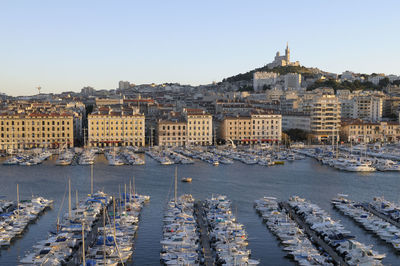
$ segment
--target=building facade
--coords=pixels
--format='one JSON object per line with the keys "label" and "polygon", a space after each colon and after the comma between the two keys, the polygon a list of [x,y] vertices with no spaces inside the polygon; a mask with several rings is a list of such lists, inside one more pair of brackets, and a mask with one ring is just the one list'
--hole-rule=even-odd
{"label": "building facade", "polygon": [[385,142],[394,142],[400,140],[400,124],[397,122],[372,122],[364,121],[360,119],[347,119],[342,121],[341,126],[340,134],[343,141],[355,143]]}
{"label": "building facade", "polygon": [[285,89],[300,89],[301,87],[301,74],[295,73],[289,73],[284,76],[284,82]]}
{"label": "building facade", "polygon": [[253,113],[248,116],[244,116],[226,117],[222,120],[220,130],[220,138],[226,141],[232,141],[236,143],[246,144],[255,143],[265,143],[280,142],[282,135],[282,116],[278,114],[273,114]]}
{"label": "building facade", "polygon": [[29,114],[2,114],[0,124],[0,150],[8,151],[17,149],[40,148],[52,148],[67,147],[69,148],[74,146],[74,134],[73,115],[66,113],[57,114],[59,113],[33,113]]}
{"label": "building facade", "polygon": [[263,90],[264,86],[269,86],[274,85],[277,81],[279,75],[277,73],[271,72],[264,72],[258,71],[253,73],[253,85],[254,91],[258,91]]}
{"label": "building facade", "polygon": [[187,121],[177,121],[159,120],[158,123],[158,131],[157,129],[158,135],[158,145],[165,147],[184,146],[188,145],[187,144]]}
{"label": "building facade", "polygon": [[96,111],[88,115],[88,142],[89,146],[99,147],[120,146],[135,146],[140,147],[145,145],[145,116],[136,112],[138,110],[127,110],[115,111],[105,108],[105,109]]}
{"label": "building facade", "polygon": [[212,115],[207,113],[201,109],[193,109],[185,108],[184,111],[185,117],[187,121],[187,128],[188,136],[187,145],[202,145],[206,146],[208,145],[212,145],[213,141],[213,126]]}
{"label": "building facade", "polygon": [[357,96],[353,98],[353,113],[352,118],[358,118],[364,120],[375,122],[376,121],[380,121],[382,117],[383,113],[383,98],[370,95],[368,96]]}
{"label": "building facade", "polygon": [[311,115],[311,132],[315,140],[320,141],[324,141],[331,140],[338,141],[339,137],[341,117],[340,103],[338,99],[335,95],[324,95],[320,96],[316,96],[312,102]]}

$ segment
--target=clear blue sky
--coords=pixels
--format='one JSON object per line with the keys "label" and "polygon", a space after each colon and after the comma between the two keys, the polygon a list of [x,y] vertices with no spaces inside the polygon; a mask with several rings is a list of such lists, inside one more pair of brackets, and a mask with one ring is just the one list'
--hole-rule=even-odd
{"label": "clear blue sky", "polygon": [[179,82],[183,84],[205,84],[264,65],[272,60],[277,50],[283,51],[288,40],[294,60],[299,60],[302,65],[315,67],[337,73],[347,70],[365,73],[380,72],[388,74],[400,74],[400,26],[400,1],[363,1],[359,0],[331,1],[244,1],[223,0],[201,1],[150,1],[131,1],[69,0],[62,1],[2,0],[0,4],[0,91],[13,95],[30,95],[36,93],[35,86],[42,86],[44,92],[78,91],[84,86],[92,86],[98,89],[111,89],[117,87],[118,80],[127,80],[137,84],[146,83]]}

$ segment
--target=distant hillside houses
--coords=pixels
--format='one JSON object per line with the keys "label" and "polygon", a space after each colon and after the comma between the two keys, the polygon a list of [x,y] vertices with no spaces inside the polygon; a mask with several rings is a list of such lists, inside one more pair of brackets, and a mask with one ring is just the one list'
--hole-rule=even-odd
{"label": "distant hillside houses", "polygon": [[302,82],[302,75],[298,73],[289,73],[284,75],[280,75],[274,72],[265,72],[257,71],[259,72],[254,72],[253,77],[253,85],[254,91],[259,91],[267,89],[270,89],[274,87],[281,87],[285,89],[300,89]]}

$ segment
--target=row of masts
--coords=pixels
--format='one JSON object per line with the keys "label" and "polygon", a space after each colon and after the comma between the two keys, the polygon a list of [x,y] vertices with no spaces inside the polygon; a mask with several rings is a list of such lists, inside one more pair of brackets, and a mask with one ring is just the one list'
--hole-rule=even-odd
{"label": "row of masts", "polygon": [[[107,210],[109,207],[108,203],[107,206],[103,203],[103,233],[99,233],[104,235],[104,265],[106,265],[107,259],[107,246],[106,244],[107,236],[110,232],[106,227],[106,219],[108,219],[108,225],[112,228],[111,232],[114,238],[116,248],[119,258],[121,264],[124,265],[120,250],[116,241],[116,204],[118,201],[116,197],[112,195],[113,213],[113,219],[108,214]],[[128,188],[126,182],[124,185],[124,200],[122,197],[121,191],[121,187],[119,184],[119,207],[118,211],[122,216],[123,212],[128,212],[127,206],[127,202],[133,201],[136,205],[136,198],[135,177],[133,176],[129,181],[129,191],[127,191]],[[91,243],[85,243],[85,226],[86,222],[85,219],[81,219],[82,232],[82,254],[78,256],[83,264],[81,265],[86,265],[86,245]],[[68,180],[68,219],[73,219],[72,204],[71,177]],[[19,184],[15,184],[17,185],[16,190],[17,207],[16,214],[19,219],[20,213],[20,205]],[[93,176],[93,165],[91,166],[90,177],[91,178],[90,185],[90,197],[94,197]],[[80,209],[79,208],[79,204],[78,189],[75,190],[76,210]],[[57,214],[57,235],[60,230],[59,214]],[[64,194],[61,204],[60,209],[61,211],[63,204],[66,194],[66,187]]]}
{"label": "row of masts", "polygon": [[[104,242],[103,246],[104,254],[104,265],[106,265],[106,237],[107,239],[106,221],[107,207],[103,205],[103,234]],[[127,211],[126,203],[127,199],[127,186],[128,185],[124,184],[124,200],[123,198],[124,205],[124,210],[121,209],[122,201],[121,189],[119,184],[119,214],[123,211]],[[82,222],[82,265],[86,265],[85,242],[85,225],[83,220]],[[116,236],[116,204],[115,206],[116,200],[114,196],[112,200],[113,204],[113,225],[114,231],[113,229],[114,240],[115,242]],[[132,180],[129,181],[129,202],[132,194],[134,197],[135,202],[135,177],[133,176]],[[68,181],[69,199],[69,218],[72,218],[72,213],[71,190],[71,181],[70,177]],[[93,165],[91,165],[91,175],[90,173],[91,179],[90,183],[91,185],[91,195],[93,195]],[[80,207],[79,206],[78,195],[78,190],[76,190],[76,208]],[[57,217],[57,232],[59,227],[59,220]],[[117,251],[120,257],[120,253],[117,243],[116,245]],[[121,258],[121,263],[123,266],[124,264]]]}

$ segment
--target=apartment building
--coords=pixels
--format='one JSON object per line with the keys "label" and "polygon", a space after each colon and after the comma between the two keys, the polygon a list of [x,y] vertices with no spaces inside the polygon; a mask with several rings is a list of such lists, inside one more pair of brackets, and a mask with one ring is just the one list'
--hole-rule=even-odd
{"label": "apartment building", "polygon": [[400,140],[400,126],[399,122],[391,121],[386,122],[386,121],[380,123],[382,134],[382,141],[385,142],[395,142]]}
{"label": "apartment building", "polygon": [[212,115],[201,109],[184,108],[183,112],[185,116],[187,123],[187,130],[188,136],[187,145],[212,145],[213,141],[213,130]]}
{"label": "apartment building", "polygon": [[311,132],[313,135],[315,140],[320,141],[324,141],[333,139],[338,142],[339,136],[341,117],[340,103],[338,99],[335,95],[321,95],[313,98],[311,112]]}
{"label": "apartment building", "polygon": [[251,116],[236,116],[228,117],[227,115],[221,123],[220,132],[220,138],[226,141],[233,141],[237,143],[248,143],[244,140],[248,140],[252,139],[251,137]]}
{"label": "apartment building", "polygon": [[301,82],[302,78],[301,74],[295,73],[289,73],[284,76],[284,85],[285,89],[300,89],[301,87]]}
{"label": "apartment building", "polygon": [[353,110],[353,114],[352,118],[358,118],[364,120],[375,122],[376,121],[380,121],[382,117],[383,113],[383,98],[370,95],[366,96],[358,96],[354,97],[352,102]]}
{"label": "apartment building", "polygon": [[139,113],[137,108],[126,108],[115,110],[109,107],[102,107],[88,115],[88,142],[89,146],[99,147],[120,146],[135,146],[139,147],[145,145],[145,116]]}
{"label": "apartment building", "polygon": [[248,116],[238,116],[226,117],[222,120],[220,130],[220,137],[226,141],[233,141],[237,143],[246,144],[254,143],[277,142],[281,141],[282,133],[282,116],[277,114],[256,113],[252,113]]}
{"label": "apartment building", "polygon": [[382,142],[392,142],[400,139],[400,124],[397,122],[372,122],[364,121],[360,119],[344,119],[341,124],[340,136],[343,141],[357,143],[365,143],[381,141]]}
{"label": "apartment building", "polygon": [[41,113],[37,112],[27,113],[8,113],[0,114],[0,150],[4,150],[8,151],[17,149],[40,148],[57,148],[65,146],[69,148],[74,146],[74,127],[73,122],[74,116],[70,113]]}
{"label": "apartment building", "polygon": [[254,72],[253,75],[253,85],[254,91],[258,91],[263,90],[264,86],[269,86],[274,85],[277,81],[279,75],[277,73],[271,72]]}
{"label": "apartment building", "polygon": [[176,146],[187,146],[187,121],[179,121],[159,120],[158,123],[158,145],[161,146],[171,147]]}
{"label": "apartment building", "polygon": [[282,135],[282,116],[279,114],[269,114],[265,113],[253,112],[251,115],[251,137],[253,140],[257,140],[257,142],[280,142]]}

